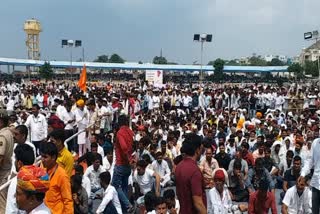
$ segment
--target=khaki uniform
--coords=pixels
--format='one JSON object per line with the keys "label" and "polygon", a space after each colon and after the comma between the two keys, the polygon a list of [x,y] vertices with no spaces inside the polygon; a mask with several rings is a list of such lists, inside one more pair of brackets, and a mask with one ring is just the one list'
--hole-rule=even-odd
{"label": "khaki uniform", "polygon": [[[12,166],[12,159],[14,144],[14,140],[13,135],[9,128],[10,127],[7,127],[0,130],[0,155],[3,159],[2,163],[0,165],[0,185],[2,185],[8,181],[8,178],[10,174]],[[5,213],[6,203],[7,193],[8,189],[6,188],[0,192],[0,213]]]}

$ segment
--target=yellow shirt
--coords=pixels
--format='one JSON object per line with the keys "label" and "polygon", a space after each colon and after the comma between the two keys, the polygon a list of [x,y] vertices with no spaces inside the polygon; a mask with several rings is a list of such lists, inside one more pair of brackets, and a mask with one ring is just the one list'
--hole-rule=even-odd
{"label": "yellow shirt", "polygon": [[59,151],[58,157],[56,161],[59,165],[60,166],[64,169],[69,177],[71,177],[74,165],[74,159],[71,153],[64,147],[60,152]]}
{"label": "yellow shirt", "polygon": [[44,201],[45,201],[46,206],[50,209],[53,214],[73,214],[74,212],[73,202],[71,190],[71,185],[69,176],[68,176],[63,168],[57,165],[52,169],[47,172],[50,176],[50,182],[49,189],[46,193]]}

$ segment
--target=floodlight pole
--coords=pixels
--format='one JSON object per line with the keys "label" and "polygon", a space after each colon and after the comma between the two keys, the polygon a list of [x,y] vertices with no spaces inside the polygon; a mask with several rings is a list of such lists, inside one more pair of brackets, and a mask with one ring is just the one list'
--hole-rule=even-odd
{"label": "floodlight pole", "polygon": [[204,41],[205,40],[201,39],[201,53],[200,68],[200,84],[202,84],[203,78],[203,51]]}
{"label": "floodlight pole", "polygon": [[72,68],[73,54],[73,46],[71,46],[70,49],[70,70],[71,82],[72,80]]}

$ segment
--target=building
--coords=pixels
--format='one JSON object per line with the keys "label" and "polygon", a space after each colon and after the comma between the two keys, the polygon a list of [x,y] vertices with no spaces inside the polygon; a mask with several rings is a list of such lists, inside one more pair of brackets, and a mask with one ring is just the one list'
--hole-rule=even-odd
{"label": "building", "polygon": [[303,65],[305,61],[315,61],[319,59],[320,55],[320,41],[317,41],[317,42],[310,46],[310,47],[302,49],[302,52],[300,56],[300,61]]}
{"label": "building", "polygon": [[288,57],[284,55],[266,55],[265,57],[264,55],[264,60],[267,62],[271,62],[273,58],[274,60],[274,58],[278,59],[284,63],[287,63],[288,59]]}

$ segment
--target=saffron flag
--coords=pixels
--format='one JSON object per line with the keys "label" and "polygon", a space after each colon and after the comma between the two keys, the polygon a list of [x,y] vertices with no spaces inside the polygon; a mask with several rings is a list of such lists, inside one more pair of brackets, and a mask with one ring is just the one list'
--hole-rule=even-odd
{"label": "saffron flag", "polygon": [[78,82],[78,86],[81,90],[85,92],[86,90],[86,85],[87,77],[86,66],[84,65],[81,73],[80,78]]}

